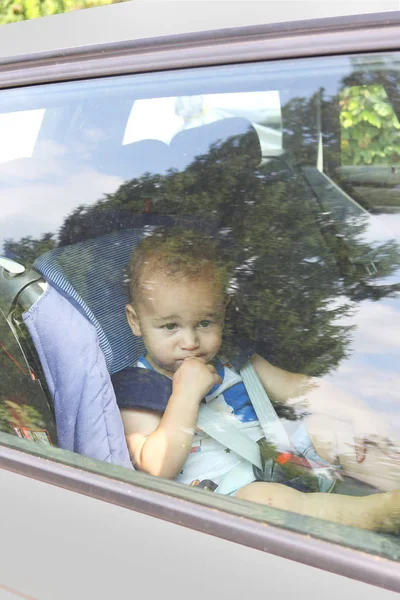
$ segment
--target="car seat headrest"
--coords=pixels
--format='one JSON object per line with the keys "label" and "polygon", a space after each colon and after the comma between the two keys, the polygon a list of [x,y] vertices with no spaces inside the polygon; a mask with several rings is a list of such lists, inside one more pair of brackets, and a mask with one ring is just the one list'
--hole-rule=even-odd
{"label": "car seat headrest", "polygon": [[71,302],[86,316],[96,328],[101,348],[104,354],[109,372],[114,373],[128,366],[132,366],[144,351],[143,340],[132,335],[125,316],[125,306],[129,299],[128,286],[123,282],[124,268],[129,262],[132,250],[142,239],[145,230],[140,228],[113,233],[67,246],[59,247],[40,256],[35,262],[34,267],[40,271],[46,280]]}
{"label": "car seat headrest", "polygon": [[183,170],[191,164],[195,158],[206,155],[214,148],[217,152],[218,159],[228,161],[233,156],[240,156],[246,159],[246,165],[250,168],[256,168],[261,160],[261,148],[259,138],[255,129],[247,118],[231,117],[209,124],[184,130],[175,135],[170,144],[170,150],[173,167],[179,170]]}

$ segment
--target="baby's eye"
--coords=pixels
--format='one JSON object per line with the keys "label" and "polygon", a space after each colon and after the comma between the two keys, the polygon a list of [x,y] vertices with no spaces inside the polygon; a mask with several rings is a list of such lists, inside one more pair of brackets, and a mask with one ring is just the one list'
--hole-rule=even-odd
{"label": "baby's eye", "polygon": [[211,325],[211,321],[207,320],[204,320],[200,322],[199,325],[202,328],[206,328],[210,326]]}
{"label": "baby's eye", "polygon": [[169,331],[173,331],[177,326],[176,323],[167,323],[162,327]]}

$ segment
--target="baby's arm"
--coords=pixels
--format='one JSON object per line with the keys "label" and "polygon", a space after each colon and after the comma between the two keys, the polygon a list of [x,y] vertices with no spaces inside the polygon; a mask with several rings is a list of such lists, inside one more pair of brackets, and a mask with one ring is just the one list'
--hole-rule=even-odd
{"label": "baby's arm", "polygon": [[163,415],[143,410],[120,410],[130,453],[136,467],[152,475],[173,479],[179,474],[191,448],[195,428],[197,423],[199,406],[203,398],[213,386],[221,381],[213,366],[204,364],[200,359],[192,358],[185,360],[173,376],[173,389],[165,411]]}
{"label": "baby's arm", "polygon": [[234,496],[238,498],[316,518],[324,519],[333,522],[366,529],[394,533],[400,533],[400,490],[361,497],[353,497],[336,494],[316,493],[303,493],[281,484],[273,483],[255,482],[240,489]]}
{"label": "baby's arm", "polygon": [[278,401],[284,403],[291,399],[297,398],[302,396],[310,389],[311,379],[305,375],[289,372],[273,365],[259,355],[255,353],[251,358],[251,362],[256,371],[259,378],[263,386],[272,400]]}

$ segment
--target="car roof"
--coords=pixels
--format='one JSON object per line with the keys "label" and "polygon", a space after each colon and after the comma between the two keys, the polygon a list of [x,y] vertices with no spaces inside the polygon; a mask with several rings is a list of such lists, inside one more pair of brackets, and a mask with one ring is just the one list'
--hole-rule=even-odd
{"label": "car roof", "polygon": [[111,5],[83,10],[5,25],[1,26],[0,47],[0,59],[2,64],[18,57],[103,44],[200,32],[277,23],[282,23],[287,30],[290,22],[313,20],[329,17],[344,17],[352,15],[378,13],[390,22],[392,15],[386,11],[394,11],[393,16],[398,16],[399,0],[352,0],[332,2],[327,0],[258,0],[241,1],[219,0],[206,1],[198,0],[135,0]]}

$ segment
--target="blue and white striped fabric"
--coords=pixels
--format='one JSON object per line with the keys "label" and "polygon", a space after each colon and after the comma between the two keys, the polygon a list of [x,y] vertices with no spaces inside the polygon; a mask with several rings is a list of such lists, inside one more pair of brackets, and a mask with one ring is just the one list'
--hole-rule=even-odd
{"label": "blue and white striped fabric", "polygon": [[37,259],[34,266],[52,286],[71,302],[94,326],[97,332],[100,346],[104,354],[108,370],[112,374],[134,364],[144,350],[143,341],[132,334],[125,317],[125,306],[128,301],[128,287],[124,270],[128,265],[131,253],[143,237],[145,231],[141,228],[116,232],[67,246],[57,248],[44,254]]}

